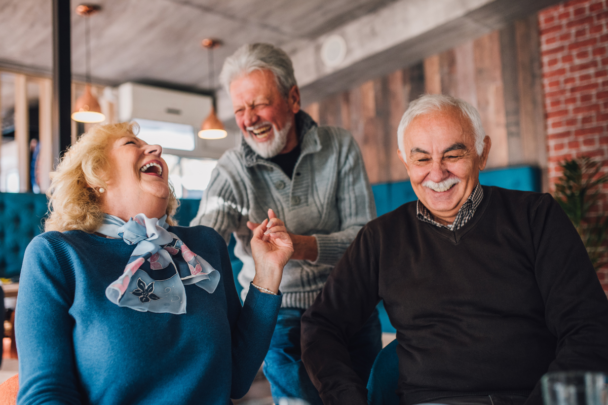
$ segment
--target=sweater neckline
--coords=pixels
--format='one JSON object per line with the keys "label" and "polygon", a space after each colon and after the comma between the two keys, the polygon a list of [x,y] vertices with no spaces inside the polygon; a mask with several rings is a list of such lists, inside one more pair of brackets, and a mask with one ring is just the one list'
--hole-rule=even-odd
{"label": "sweater neckline", "polygon": [[482,185],[484,197],[472,218],[462,227],[455,231],[442,227],[441,228],[431,224],[422,221],[425,225],[430,227],[441,236],[447,239],[455,245],[458,245],[460,241],[470,230],[474,228],[481,218],[483,217],[486,210],[492,197],[492,189]]}

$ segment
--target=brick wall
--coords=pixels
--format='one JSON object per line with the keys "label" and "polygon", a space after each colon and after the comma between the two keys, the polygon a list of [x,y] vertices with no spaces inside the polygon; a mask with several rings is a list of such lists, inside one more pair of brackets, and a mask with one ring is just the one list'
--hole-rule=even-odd
{"label": "brick wall", "polygon": [[[539,12],[539,22],[542,58],[543,84],[545,99],[549,169],[549,183],[551,191],[560,173],[558,163],[564,159],[586,155],[604,161],[604,171],[608,171],[608,0],[572,0]],[[608,186],[604,186],[604,199],[597,208],[597,212],[606,212],[608,208]],[[599,271],[599,276],[606,291],[608,291],[608,269]]]}

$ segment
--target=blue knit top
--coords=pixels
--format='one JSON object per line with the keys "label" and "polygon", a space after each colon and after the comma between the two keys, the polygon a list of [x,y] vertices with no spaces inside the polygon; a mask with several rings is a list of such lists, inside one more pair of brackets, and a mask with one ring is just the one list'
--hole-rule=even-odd
{"label": "blue knit top", "polygon": [[230,398],[240,398],[247,392],[267,352],[281,303],[281,297],[260,293],[256,288],[250,289],[242,308],[236,291],[225,241],[211,228],[197,226],[192,228],[170,227],[169,231],[180,237],[192,251],[200,255],[222,274],[216,292],[210,294],[194,285],[186,285],[187,313],[180,315],[140,312],[113,304],[105,296],[105,288],[121,275],[134,248],[120,239],[108,239],[80,231],[48,232],[34,238],[27,248],[22,269],[16,315],[16,332],[19,357],[20,388],[18,404],[78,404],[83,403],[106,404],[231,404]]}

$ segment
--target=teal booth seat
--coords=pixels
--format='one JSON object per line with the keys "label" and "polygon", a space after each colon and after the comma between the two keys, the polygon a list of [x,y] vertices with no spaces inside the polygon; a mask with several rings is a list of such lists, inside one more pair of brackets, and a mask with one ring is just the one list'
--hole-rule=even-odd
{"label": "teal booth seat", "polygon": [[[0,193],[0,254],[0,277],[13,278],[19,275],[25,249],[33,237],[44,231],[42,222],[47,210],[47,201],[45,195],[24,193]],[[534,167],[523,166],[503,169],[489,170],[480,173],[480,180],[481,184],[525,191],[540,191],[540,170]],[[410,201],[416,200],[416,196],[409,181],[372,185],[378,215],[382,215],[393,210]],[[179,224],[187,226],[197,213],[199,205],[199,200],[182,199],[175,217]],[[242,267],[242,262],[233,255],[235,240],[231,238],[229,250],[235,280]],[[383,332],[395,332],[381,303],[379,306]],[[243,289],[237,281],[236,287],[239,292]]]}

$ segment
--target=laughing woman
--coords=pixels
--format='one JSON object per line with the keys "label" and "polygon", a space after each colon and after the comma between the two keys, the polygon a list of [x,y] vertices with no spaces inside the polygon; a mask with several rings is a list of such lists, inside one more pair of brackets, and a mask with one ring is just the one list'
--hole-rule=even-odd
{"label": "laughing woman", "polygon": [[18,404],[228,404],[246,393],[267,352],[281,302],[279,287],[284,266],[291,256],[293,248],[283,223],[269,210],[269,218],[254,231],[251,245],[257,273],[242,308],[234,284],[229,257],[224,240],[211,228],[200,226],[190,228],[175,226],[172,217],[178,204],[168,183],[168,170],[160,146],[147,144],[135,136],[131,124],[117,124],[94,128],[73,145],[54,173],[50,193],[50,216],[45,225],[46,232],[33,240],[28,247],[22,269],[16,316],[16,330],[20,367]]}

